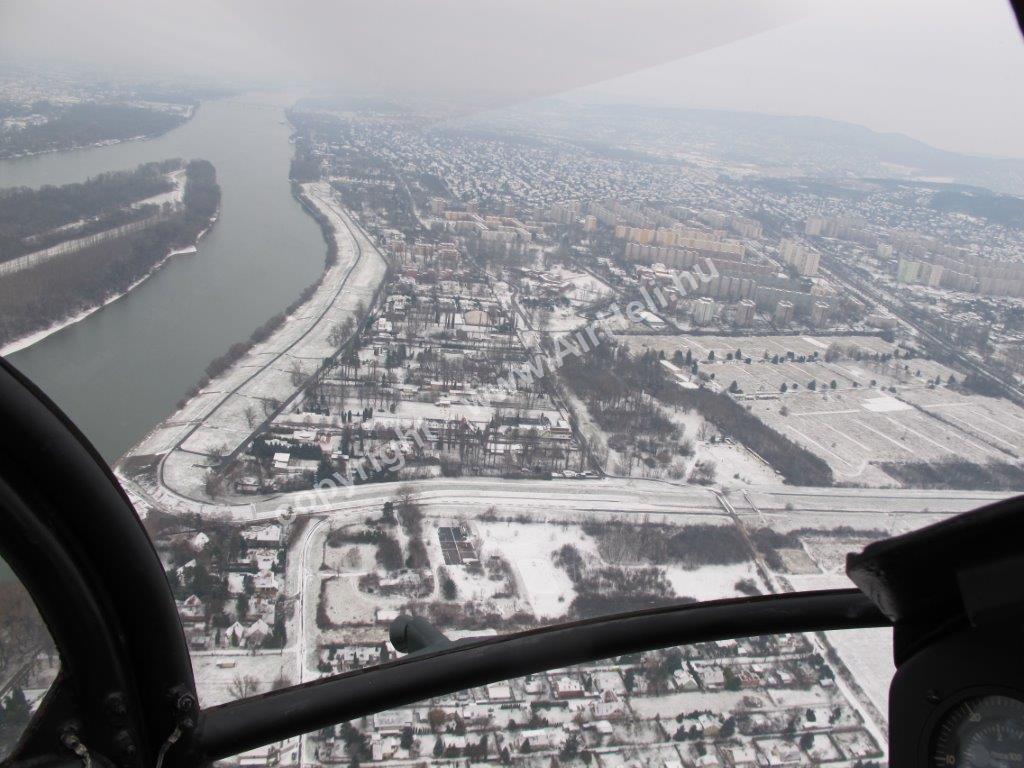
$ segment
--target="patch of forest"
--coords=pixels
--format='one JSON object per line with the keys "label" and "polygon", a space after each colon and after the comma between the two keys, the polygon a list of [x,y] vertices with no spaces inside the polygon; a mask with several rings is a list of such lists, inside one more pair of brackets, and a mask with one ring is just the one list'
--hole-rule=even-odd
{"label": "patch of forest", "polygon": [[179,158],[139,165],[135,170],[105,173],[82,182],[60,186],[47,186],[37,189],[19,187],[0,190],[0,262],[42,249],[63,241],[102,231],[117,226],[141,215],[152,215],[156,210],[130,209],[130,204],[173,190],[174,184],[166,175],[185,166]]}
{"label": "patch of forest", "polygon": [[960,490],[1024,491],[1024,467],[1004,461],[993,461],[982,464],[956,458],[941,461],[900,463],[894,462],[882,462],[877,465],[889,475],[906,487],[923,489]]}
{"label": "patch of forest", "polygon": [[567,613],[574,618],[587,618],[610,614],[683,603],[694,602],[693,598],[677,597],[661,569],[649,566],[624,568],[612,565],[602,566],[593,566],[587,563],[574,545],[566,544],[553,553],[553,563],[565,570],[573,584],[576,595]]}
{"label": "patch of forest", "polygon": [[574,392],[585,401],[594,420],[608,432],[630,432],[635,438],[671,442],[682,448],[677,438],[678,428],[658,409],[658,403],[688,410],[695,410],[722,433],[741,443],[764,459],[790,484],[810,486],[833,486],[833,473],[825,461],[770,427],[727,394],[714,392],[706,388],[684,389],[666,376],[661,355],[651,350],[635,356],[626,346],[608,342],[596,346],[587,355],[568,355],[558,373]]}
{"label": "patch of forest", "polygon": [[566,356],[557,374],[585,404],[593,421],[609,435],[608,446],[620,452],[636,450],[651,467],[659,463],[667,467],[678,457],[692,455],[692,441],[684,439],[681,429],[669,419],[657,402],[656,395],[664,385],[659,367],[646,364],[650,353],[645,353],[639,358],[632,357],[627,346],[607,343],[597,346],[587,354]]}
{"label": "patch of forest", "polygon": [[694,569],[709,565],[725,565],[746,562],[752,559],[752,553],[738,529],[731,525],[715,525],[703,524],[680,526],[615,522],[589,521],[583,524],[583,531],[597,541],[598,549],[603,559],[610,564],[647,564],[656,565],[675,564]]}
{"label": "patch of forest", "polygon": [[5,158],[78,148],[105,142],[155,136],[180,125],[188,119],[184,115],[121,104],[77,104],[53,112],[46,122],[0,133],[0,158]]}
{"label": "patch of forest", "polygon": [[694,408],[723,434],[733,438],[761,457],[790,484],[805,486],[834,486],[834,477],[831,469],[825,461],[766,424],[742,405],[725,393],[717,393],[705,388],[686,389],[673,384],[664,389],[660,397],[664,402],[689,409]]}
{"label": "patch of forest", "polygon": [[971,216],[984,218],[991,222],[1008,227],[1024,228],[1024,199],[1015,196],[992,193],[986,190],[976,189],[967,190],[951,189],[944,189],[934,193],[930,204],[933,209],[943,212],[963,213]]}
{"label": "patch of forest", "polygon": [[141,230],[108,240],[0,278],[0,346],[97,306],[127,289],[154,268],[173,249],[192,245],[217,211],[221,198],[213,165],[204,160],[193,160],[187,164],[187,178],[182,209]]}

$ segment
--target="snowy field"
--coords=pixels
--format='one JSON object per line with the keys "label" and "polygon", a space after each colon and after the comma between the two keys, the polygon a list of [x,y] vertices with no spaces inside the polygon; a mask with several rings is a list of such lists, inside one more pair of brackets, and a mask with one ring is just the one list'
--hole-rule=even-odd
{"label": "snowy field", "polygon": [[[870,628],[853,630],[831,631],[825,633],[828,641],[837,652],[857,683],[864,691],[877,710],[884,715],[888,710],[888,688],[895,671],[892,653],[892,630],[884,628]],[[848,588],[853,586],[843,573],[811,576],[787,576],[794,589],[805,590]]]}
{"label": "snowy field", "polygon": [[778,400],[749,402],[754,413],[771,426],[818,455],[829,464],[838,479],[878,486],[896,486],[897,481],[874,466],[873,462],[911,462],[962,459],[979,463],[991,461],[1019,461],[1024,452],[1024,410],[1008,401],[976,395],[966,395],[944,387],[930,389],[919,387],[897,387],[896,393],[870,388],[790,393]]}
{"label": "snowy field", "polygon": [[753,562],[731,565],[713,565],[690,570],[677,566],[665,566],[665,574],[677,596],[691,597],[699,601],[721,599],[744,596],[736,588],[736,584],[742,580],[748,580],[754,583],[762,593],[768,591],[759,577]]}
{"label": "snowy field", "polygon": [[235,699],[240,678],[248,676],[255,679],[255,689],[250,691],[249,696],[270,691],[274,681],[282,675],[291,682],[295,682],[296,662],[292,652],[263,651],[255,652],[242,651],[193,651],[191,657],[200,703],[204,707],[215,706]]}
{"label": "snowy field", "polygon": [[553,618],[564,615],[576,595],[572,582],[564,570],[553,564],[553,554],[565,544],[572,544],[585,556],[598,557],[596,542],[584,534],[579,526],[565,526],[476,521],[475,525],[483,542],[482,551],[498,550],[511,564],[521,586],[523,594],[538,619]]}
{"label": "snowy field", "polygon": [[726,487],[738,487],[782,484],[782,478],[767,464],[736,441],[712,443],[698,439],[702,434],[717,435],[717,430],[695,410],[684,411],[676,408],[664,408],[668,417],[683,429],[682,439],[693,441],[694,453],[686,462],[687,474],[697,461],[713,461],[716,466],[716,483]]}
{"label": "snowy field", "polygon": [[561,265],[556,264],[547,272],[551,277],[562,282],[564,287],[563,294],[576,306],[587,305],[599,300],[608,298],[614,294],[614,290],[602,280],[588,272],[573,270]]}
{"label": "snowy field", "polygon": [[381,608],[392,607],[389,603],[396,607],[400,602],[384,598],[379,595],[366,594],[358,588],[358,577],[354,575],[346,575],[327,579],[324,583],[324,596],[327,616],[331,623],[337,625],[368,625],[374,623],[376,609]]}

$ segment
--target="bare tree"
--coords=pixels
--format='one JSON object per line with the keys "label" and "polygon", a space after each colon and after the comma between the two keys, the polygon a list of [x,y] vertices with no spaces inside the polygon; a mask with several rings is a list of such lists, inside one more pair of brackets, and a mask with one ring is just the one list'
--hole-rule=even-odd
{"label": "bare tree", "polygon": [[351,547],[346,553],[344,561],[346,566],[354,570],[358,569],[362,563],[362,556],[359,549],[356,547]]}
{"label": "bare tree", "polygon": [[205,493],[211,498],[216,498],[223,492],[224,484],[223,477],[218,473],[214,471],[210,471],[207,475],[204,482]]}
{"label": "bare tree", "polygon": [[271,690],[278,690],[291,686],[291,680],[288,675],[287,676],[283,670],[281,670],[275,679],[271,682]]}
{"label": "bare tree", "polygon": [[328,337],[328,343],[335,347],[341,347],[346,340],[351,334],[354,325],[352,317],[347,317],[342,323],[335,323],[331,326]]}
{"label": "bare tree", "polygon": [[257,421],[257,414],[255,408],[251,405],[247,405],[243,412],[248,426],[250,429],[254,427]]}
{"label": "bare tree", "polygon": [[698,460],[691,471],[689,482],[694,484],[707,485],[714,483],[716,472],[716,462],[709,460]]}
{"label": "bare tree", "polygon": [[234,699],[244,699],[258,692],[260,685],[259,680],[253,676],[249,675],[236,675],[233,679],[228,688],[229,695]]}
{"label": "bare tree", "polygon": [[297,360],[292,360],[289,371],[291,386],[298,387],[303,383],[305,376],[301,363]]}

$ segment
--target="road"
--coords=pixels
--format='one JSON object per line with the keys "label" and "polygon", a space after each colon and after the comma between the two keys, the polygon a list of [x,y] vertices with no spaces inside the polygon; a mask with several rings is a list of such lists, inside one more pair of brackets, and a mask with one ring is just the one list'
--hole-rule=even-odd
{"label": "road", "polygon": [[[287,359],[311,358],[322,364],[325,356],[337,351],[337,345],[324,346],[330,327],[351,313],[353,304],[369,291],[374,293],[383,279],[385,261],[368,236],[349,219],[326,191],[311,186],[309,193],[331,222],[338,245],[340,266],[327,270],[323,282],[311,298],[265,343],[257,345],[218,379],[210,384],[177,413],[150,433],[129,455],[159,454],[158,481],[162,488],[178,496],[202,503],[195,490],[213,456],[206,446],[212,442],[227,442],[227,454],[232,458],[264,425],[246,422],[244,407],[279,390]],[[303,391],[300,385],[282,394],[268,420],[279,413]]]}
{"label": "road", "polygon": [[[833,515],[836,522],[868,530],[892,519],[891,509],[899,509],[901,525],[908,529],[1002,498],[1004,494],[977,492],[882,491],[861,489],[753,488],[731,493],[705,487],[678,485],[662,481],[613,478],[589,481],[514,481],[440,478],[411,483],[428,518],[477,518],[496,505],[503,516],[530,518],[536,522],[592,519],[601,515],[654,523],[684,517],[691,521],[714,518],[728,519],[741,531],[754,555],[755,565],[764,584],[774,593],[787,591],[760,556],[749,534],[750,527],[763,525],[765,516],[791,517],[793,521],[786,529],[819,525],[823,515]],[[294,580],[296,612],[292,632],[298,683],[318,678],[311,652],[317,641],[315,622],[321,582],[319,550],[325,527],[342,522],[356,522],[380,511],[383,500],[395,494],[396,484],[363,485],[335,498],[325,497],[294,514],[315,516],[293,546],[298,572]],[[884,723],[862,694],[852,689],[845,680],[839,682],[881,743]],[[815,635],[809,639],[824,656],[831,649],[824,638]],[[306,739],[301,740],[302,761],[309,762]]]}
{"label": "road", "polygon": [[[596,480],[511,481],[493,478],[436,478],[409,482],[425,502],[455,509],[461,506],[498,506],[503,510],[550,511],[553,516],[566,512],[618,514],[679,515],[721,514],[713,489],[646,479],[607,478]],[[754,500],[761,514],[812,515],[821,514],[858,514],[883,517],[895,512],[907,515],[955,514],[1008,497],[1004,492],[799,487],[783,486],[749,486],[742,490]],[[164,489],[154,495],[131,484],[131,490],[150,503],[173,513],[198,513],[245,524],[337,512],[376,509],[396,491],[397,483],[375,483],[285,494],[250,501],[240,497],[211,503],[196,501]],[[748,507],[740,512],[755,510]]]}

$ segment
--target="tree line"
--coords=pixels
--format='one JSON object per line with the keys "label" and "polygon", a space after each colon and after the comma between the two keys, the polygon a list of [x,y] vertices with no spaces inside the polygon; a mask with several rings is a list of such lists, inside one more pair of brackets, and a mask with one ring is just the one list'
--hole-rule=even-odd
{"label": "tree line", "polygon": [[170,191],[174,186],[166,175],[185,166],[179,158],[141,165],[134,170],[105,173],[91,178],[84,182],[58,186],[45,186],[38,189],[16,187],[0,191],[0,262],[70,239],[102,231],[125,222],[129,204]]}
{"label": "tree line", "polygon": [[31,267],[0,278],[0,345],[44,328],[99,305],[127,289],[143,277],[166,257],[170,250],[193,244],[218,210],[220,195],[213,166],[205,160],[194,160],[187,164],[187,179],[183,209],[141,230],[108,240],[67,255],[59,256]]}
{"label": "tree line", "polygon": [[89,146],[100,142],[124,140],[161,134],[183,123],[186,119],[183,115],[121,104],[94,104],[75,104],[64,109],[54,108],[45,123],[0,133],[0,158],[13,157]]}
{"label": "tree line", "polygon": [[665,402],[685,408],[694,408],[723,434],[730,436],[761,457],[790,484],[810,486],[834,486],[834,476],[827,462],[767,425],[763,421],[725,393],[716,393],[707,388],[687,389],[671,384],[658,395]]}

